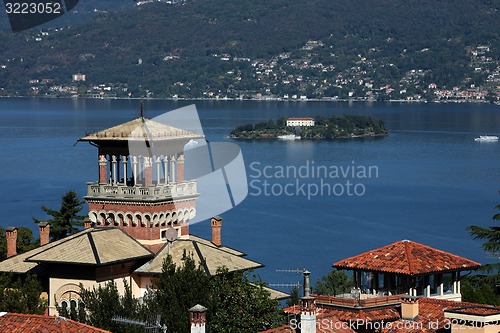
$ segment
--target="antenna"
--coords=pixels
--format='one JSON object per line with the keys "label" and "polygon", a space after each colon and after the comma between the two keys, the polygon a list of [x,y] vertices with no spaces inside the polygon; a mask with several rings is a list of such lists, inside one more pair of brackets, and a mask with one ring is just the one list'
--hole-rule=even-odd
{"label": "antenna", "polygon": [[143,118],[144,118],[144,104],[143,100],[141,100],[140,109],[140,117]]}
{"label": "antenna", "polygon": [[302,286],[303,285],[299,282],[295,282],[297,283],[271,283],[267,284],[271,287],[275,287],[290,288],[296,287],[298,288]]}
{"label": "antenna", "polygon": [[145,331],[148,332],[157,332],[162,329],[162,333],[166,333],[167,332],[167,328],[166,324],[160,325],[161,315],[157,315],[155,321],[150,320],[149,322],[145,322],[131,319],[119,316],[115,316],[112,318],[112,322],[113,321],[124,324],[128,324],[138,326],[143,326]]}
{"label": "antenna", "polygon": [[[299,288],[302,286],[301,282],[296,282],[294,283],[269,283],[269,286],[272,287],[293,288],[295,287]],[[276,269],[276,272],[281,273],[303,274],[306,270],[305,268],[297,268],[295,269]]]}
{"label": "antenna", "polygon": [[303,274],[306,269],[304,268],[299,268],[295,269],[276,269],[276,272],[283,273],[288,273]]}

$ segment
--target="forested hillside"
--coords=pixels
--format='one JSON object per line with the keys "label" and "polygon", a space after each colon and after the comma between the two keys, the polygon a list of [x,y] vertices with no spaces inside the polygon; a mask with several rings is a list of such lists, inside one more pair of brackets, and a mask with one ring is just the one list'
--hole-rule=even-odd
{"label": "forested hillside", "polygon": [[[333,97],[374,97],[378,99],[425,95],[431,83],[439,89],[466,89],[484,87],[491,97],[495,96],[500,55],[500,0],[399,1],[395,0],[312,0],[307,2],[295,0],[237,0],[233,1],[211,0],[189,0],[182,4],[150,3],[96,15],[83,23],[62,29],[35,29],[15,34],[4,32],[0,35],[0,86],[4,95],[49,94],[102,94],[119,96],[184,97],[292,96],[312,98]],[[72,74],[86,74],[86,81],[72,82]]]}

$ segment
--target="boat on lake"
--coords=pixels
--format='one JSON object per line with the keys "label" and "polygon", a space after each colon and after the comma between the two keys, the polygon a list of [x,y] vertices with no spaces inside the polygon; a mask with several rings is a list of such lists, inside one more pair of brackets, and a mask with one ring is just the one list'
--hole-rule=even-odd
{"label": "boat on lake", "polygon": [[498,136],[490,135],[483,135],[485,136],[480,136],[474,139],[476,141],[488,141],[486,142],[493,141],[498,141],[499,139],[499,137]]}
{"label": "boat on lake", "polygon": [[293,140],[299,140],[302,138],[299,136],[297,136],[293,134],[288,134],[290,135],[281,135],[276,137],[280,140],[288,140],[286,141]]}

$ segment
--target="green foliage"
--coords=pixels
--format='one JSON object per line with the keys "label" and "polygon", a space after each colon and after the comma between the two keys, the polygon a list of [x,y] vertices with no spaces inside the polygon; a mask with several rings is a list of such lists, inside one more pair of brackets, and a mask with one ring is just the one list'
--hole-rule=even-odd
{"label": "green foliage", "polygon": [[113,317],[118,316],[130,319],[136,319],[139,311],[139,301],[133,297],[131,289],[126,280],[124,280],[125,290],[124,296],[119,294],[116,283],[112,281],[108,282],[103,286],[89,290],[84,289],[80,284],[81,291],[80,295],[87,311],[88,317],[84,318],[81,313],[77,313],[77,309],[72,309],[68,315],[73,319],[83,321],[85,320],[90,325],[115,332],[125,333],[144,332],[141,327],[120,323],[112,320]]}
{"label": "green foliage", "polygon": [[290,297],[286,302],[286,306],[289,307],[291,306],[300,304],[300,299],[301,295],[300,292],[300,288],[297,286],[293,286],[290,292]]}
{"label": "green foliage", "polygon": [[[164,263],[162,272],[153,282],[153,288],[147,291],[144,297],[142,306],[133,296],[128,285],[124,296],[119,295],[116,284],[112,282],[93,290],[82,290],[81,296],[88,312],[87,321],[91,325],[117,332],[135,332],[133,326],[124,326],[111,321],[112,317],[117,315],[147,322],[151,316],[161,315],[161,324],[166,324],[170,332],[189,332],[189,309],[199,303],[207,308],[207,331],[215,333],[221,332],[254,332],[271,328],[280,322],[281,316],[278,310],[279,301],[270,299],[270,293],[264,289],[264,283],[253,276],[250,281],[248,273],[240,272],[228,273],[227,269],[223,268],[218,269],[216,276],[209,276],[201,266],[197,267],[193,259],[187,255],[182,266],[178,267],[172,262],[172,258],[168,256]],[[77,318],[78,314],[74,313],[73,317]]]}
{"label": "green foliage", "polygon": [[169,331],[176,332],[188,332],[190,328],[189,323],[189,314],[188,310],[196,304],[200,304],[207,306],[209,298],[210,286],[210,278],[201,267],[197,267],[193,259],[188,256],[185,258],[184,265],[180,267],[176,267],[170,255],[165,260],[160,276],[153,283],[153,288],[147,292],[144,298],[145,312],[152,314],[161,314],[162,323],[165,323]]}
{"label": "green foliage", "polygon": [[[500,266],[498,263],[483,266],[481,270],[484,274],[467,276],[462,279],[461,291],[464,301],[496,305],[500,305],[500,296],[496,294],[496,286],[500,284]],[[498,257],[500,253],[500,226],[490,226],[486,228],[481,226],[473,225],[466,228],[474,239],[486,240],[481,247],[492,256]],[[500,212],[492,216],[493,221],[500,221]],[[500,210],[500,203],[495,208]]]}
{"label": "green foliage", "polygon": [[496,294],[496,287],[500,282],[500,274],[497,273],[484,275],[485,274],[478,275],[466,276],[461,279],[461,288],[462,300],[465,302],[470,302],[482,304],[488,304],[497,306],[500,305],[500,296]]}
{"label": "green foliage", "polygon": [[17,230],[17,253],[23,253],[33,249],[37,247],[39,242],[33,238],[33,233],[31,229],[24,227],[19,227]]}
{"label": "green foliage", "polygon": [[25,277],[15,277],[11,274],[2,274],[0,277],[0,308],[2,311],[11,312],[33,314],[43,314],[47,305],[46,301],[40,298],[42,287],[40,283],[35,275],[28,275]]}
{"label": "green foliage", "polygon": [[[491,226],[486,228],[484,227],[474,225],[467,227],[467,229],[474,239],[487,240],[483,243],[482,247],[485,251],[497,257],[500,252],[500,226]],[[491,218],[495,221],[500,221],[500,213],[497,213]],[[500,210],[500,203],[495,208]]]}
{"label": "green foliage", "polygon": [[[79,200],[78,196],[74,190],[70,190],[63,195],[60,210],[54,210],[42,205],[41,208],[46,214],[53,217],[45,221],[50,223],[50,237],[52,241],[55,241],[61,239],[77,232],[80,230],[77,226],[82,226],[84,217],[77,214],[83,209],[84,201]],[[33,217],[34,223],[39,223],[43,221]]]}
{"label": "green foliage", "polygon": [[[331,78],[362,65],[359,55],[367,58],[369,74],[378,88],[389,82],[394,89],[399,86],[404,73],[417,68],[431,72],[422,85],[434,82],[440,86],[450,88],[464,83],[464,79],[472,76],[473,70],[468,64],[466,49],[472,45],[491,45],[493,58],[498,59],[498,12],[500,5],[497,0],[445,0],[438,3],[429,0],[406,2],[391,0],[359,0],[354,7],[349,0],[314,0],[307,3],[297,0],[253,1],[189,0],[181,5],[171,6],[156,2],[130,8],[118,13],[111,11],[99,14],[81,26],[66,22],[84,16],[80,7],[78,15],[64,15],[61,22],[72,25],[71,29],[52,31],[37,42],[38,29],[18,34],[0,33],[0,43],[3,47],[0,64],[9,63],[0,73],[0,81],[9,93],[18,95],[30,93],[29,79],[53,78],[56,84],[71,84],[71,74],[81,71],[87,74],[89,85],[114,83],[126,85],[124,96],[138,97],[146,94],[146,90],[158,97],[175,95],[202,98],[205,91],[220,92],[233,91],[236,97],[241,93],[248,95],[271,88],[273,93],[306,94],[346,97],[347,91],[356,89],[357,83],[347,87],[330,85],[328,92],[318,91],[310,85],[305,88],[295,81],[284,85],[281,80],[266,82],[260,78],[256,78],[250,61],[220,61],[220,54],[243,58],[262,59],[266,64],[283,52],[292,52],[298,56],[310,52],[313,62],[334,67],[334,72],[324,72],[310,68],[300,69],[288,65],[286,75],[300,73],[305,77],[336,82]],[[321,40],[325,46],[309,51],[301,49],[309,39]],[[49,86],[39,85],[40,94],[49,93]],[[277,64],[286,65],[287,58]],[[164,60],[166,56],[179,57]],[[279,66],[273,73],[279,75]],[[183,86],[174,84],[183,81]]]}
{"label": "green foliage", "polygon": [[313,287],[314,293],[318,294],[323,295],[335,296],[342,293],[349,292],[354,285],[353,281],[346,272],[334,269],[326,275],[317,280],[316,285]]}
{"label": "green foliage", "polygon": [[[17,250],[18,255],[20,253],[26,252],[37,247],[38,241],[33,238],[33,232],[29,228],[23,227],[19,227],[17,230],[17,244],[16,242]],[[0,226],[0,261],[6,259],[7,255],[7,243],[5,235],[5,229]]]}
{"label": "green foliage", "polygon": [[275,326],[280,320],[281,316],[278,310],[279,302],[270,298],[270,293],[262,287],[266,285],[255,276],[250,280],[248,272],[241,272],[241,271],[229,273],[225,268],[219,268],[216,275],[212,278],[211,297],[211,301],[208,307],[209,311],[209,315],[207,318],[207,331],[216,333],[233,332],[257,332],[269,329]]}
{"label": "green foliage", "polygon": [[5,235],[5,230],[4,228],[0,226],[0,261],[4,260],[7,256],[7,241]]}

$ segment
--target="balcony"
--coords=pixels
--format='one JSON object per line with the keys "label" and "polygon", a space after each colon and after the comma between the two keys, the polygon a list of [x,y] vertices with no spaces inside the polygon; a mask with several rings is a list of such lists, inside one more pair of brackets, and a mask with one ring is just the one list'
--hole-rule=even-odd
{"label": "balcony", "polygon": [[401,296],[408,296],[403,294],[386,296],[350,293],[336,296],[315,295],[316,299],[316,303],[328,306],[333,306],[353,308],[368,308],[384,306],[397,304],[401,303]]}
{"label": "balcony", "polygon": [[139,185],[137,186],[129,186],[122,184],[113,185],[109,184],[87,183],[88,189],[86,198],[96,198],[119,199],[123,199],[127,200],[136,199],[154,201],[172,198],[172,199],[189,197],[194,196],[198,196],[196,182],[191,181],[187,181],[182,183],[176,183],[156,185],[147,187]]}

